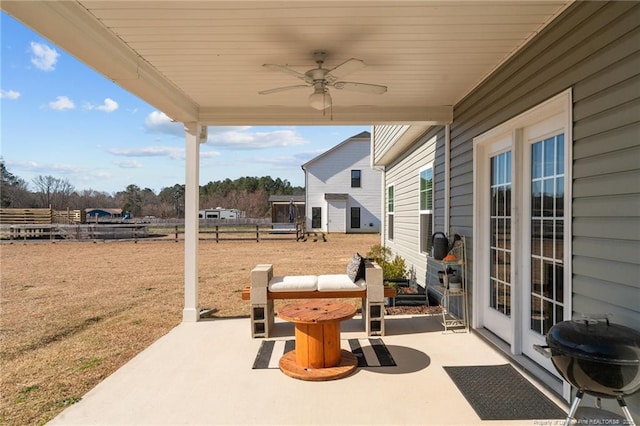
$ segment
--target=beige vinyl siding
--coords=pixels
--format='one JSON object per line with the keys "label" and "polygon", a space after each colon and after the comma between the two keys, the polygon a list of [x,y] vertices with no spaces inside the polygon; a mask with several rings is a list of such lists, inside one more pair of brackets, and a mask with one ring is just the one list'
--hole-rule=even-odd
{"label": "beige vinyl siding", "polygon": [[389,151],[391,147],[406,130],[410,126],[404,125],[380,125],[375,127],[375,131],[376,147],[372,154],[374,157],[374,163],[378,163],[382,156]]}
{"label": "beige vinyl siding", "polygon": [[[640,327],[638,280],[640,256],[625,256],[631,267],[610,259],[602,260],[610,268],[618,268],[623,276],[597,277],[587,264],[598,259],[597,253],[590,252],[589,257],[579,251],[584,239],[597,240],[602,244],[602,252],[616,251],[619,240],[632,241],[630,252],[637,254],[639,250],[640,233],[638,201],[640,184],[640,91],[639,86],[640,6],[636,3],[600,3],[588,2],[574,4],[526,47],[498,70],[471,94],[454,108],[454,121],[451,127],[451,229],[471,238],[472,196],[472,138],[488,130],[568,88],[573,87],[574,153],[573,215],[574,281],[602,279],[601,287],[575,285],[573,306],[574,312],[612,312],[619,322]],[[613,302],[607,293],[628,293],[630,285],[635,293],[635,310]],[[623,277],[633,273],[634,278],[630,280]],[[473,253],[468,253],[472,265]]]}
{"label": "beige vinyl siding", "polygon": [[[387,168],[386,179],[389,185],[394,185],[395,202],[394,225],[394,241],[387,241],[385,235],[385,243],[394,253],[404,258],[408,268],[413,270],[418,284],[424,286],[426,282],[427,262],[426,256],[420,253],[419,194],[419,170],[430,162],[434,162],[434,184],[436,193],[443,190],[443,163],[438,166],[434,161],[434,157],[437,144],[444,144],[444,133],[440,127],[429,132],[413,144],[411,149]],[[443,209],[436,204],[434,212],[436,223],[442,223]]]}
{"label": "beige vinyl siding", "polygon": [[[572,267],[572,307],[574,314],[589,313],[612,314],[612,321],[640,329],[640,197],[640,4],[636,2],[576,2],[472,93],[454,107],[454,121],[451,127],[451,229],[466,234],[469,248],[473,248],[471,224],[472,210],[472,139],[563,91],[572,87],[573,104]],[[629,406],[640,407],[638,395],[628,399]],[[473,269],[473,253],[469,249],[469,267]]]}

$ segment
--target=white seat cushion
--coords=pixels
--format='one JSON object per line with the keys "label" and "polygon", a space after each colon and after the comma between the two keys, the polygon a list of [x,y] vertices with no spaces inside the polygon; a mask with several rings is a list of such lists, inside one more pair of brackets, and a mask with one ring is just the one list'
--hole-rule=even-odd
{"label": "white seat cushion", "polygon": [[272,278],[269,283],[268,286],[269,291],[274,292],[299,291],[313,291],[317,290],[317,276],[313,275],[301,275],[297,276],[277,276]]}
{"label": "white seat cushion", "polygon": [[318,276],[318,284],[317,282],[318,291],[349,291],[366,289],[366,284],[364,279],[360,279],[354,283],[347,274],[330,274],[328,275],[322,275]]}

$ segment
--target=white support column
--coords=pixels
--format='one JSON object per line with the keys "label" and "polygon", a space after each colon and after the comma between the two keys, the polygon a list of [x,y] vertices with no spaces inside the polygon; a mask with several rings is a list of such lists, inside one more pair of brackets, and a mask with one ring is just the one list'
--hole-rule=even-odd
{"label": "white support column", "polygon": [[199,123],[185,123],[185,155],[186,159],[185,172],[185,231],[184,284],[184,299],[183,322],[195,322],[199,321],[198,290],[198,263],[199,221],[198,217],[199,207],[199,146],[201,142],[206,141],[206,127],[202,127]]}

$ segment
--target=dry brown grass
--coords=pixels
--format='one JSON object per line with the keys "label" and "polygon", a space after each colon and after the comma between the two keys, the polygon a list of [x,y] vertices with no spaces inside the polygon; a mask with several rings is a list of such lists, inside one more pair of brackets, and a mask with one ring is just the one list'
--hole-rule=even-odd
{"label": "dry brown grass", "polygon": [[[0,283],[0,398],[1,404],[0,425],[19,425],[43,424],[82,396],[102,380],[180,322],[182,318],[184,243],[147,241],[137,243],[127,242],[92,243],[88,242],[7,244],[0,245],[1,278]],[[240,291],[248,282],[250,271],[256,263],[273,263],[276,274],[298,274],[343,273],[352,254],[357,251],[363,254],[380,241],[379,235],[356,235],[330,234],[325,242],[305,242],[285,241],[201,242],[199,254],[199,299],[201,307],[216,307],[216,317],[249,316],[248,302],[240,300]]]}

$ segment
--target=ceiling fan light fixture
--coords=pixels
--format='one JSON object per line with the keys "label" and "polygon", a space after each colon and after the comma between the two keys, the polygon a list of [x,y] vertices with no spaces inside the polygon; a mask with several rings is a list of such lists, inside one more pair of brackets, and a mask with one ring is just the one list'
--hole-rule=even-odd
{"label": "ceiling fan light fixture", "polygon": [[331,96],[328,91],[324,90],[319,91],[317,90],[310,95],[309,96],[309,105],[311,105],[311,108],[317,109],[319,111],[329,108],[331,105]]}
{"label": "ceiling fan light fixture", "polygon": [[317,110],[321,111],[331,106],[332,104],[332,100],[330,95],[327,90],[323,89],[316,89],[309,97],[309,103],[311,107]]}

